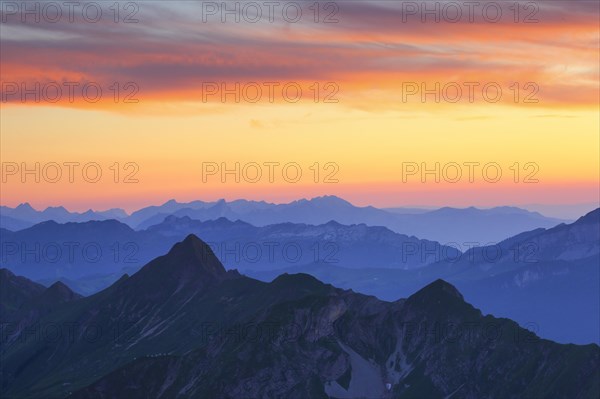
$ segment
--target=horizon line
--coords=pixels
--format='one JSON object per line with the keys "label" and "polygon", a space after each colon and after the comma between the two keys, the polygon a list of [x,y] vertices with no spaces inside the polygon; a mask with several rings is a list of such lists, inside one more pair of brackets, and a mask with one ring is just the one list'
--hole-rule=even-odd
{"label": "horizon line", "polygon": [[309,198],[303,197],[289,201],[273,202],[265,200],[255,200],[243,198],[228,199],[226,198],[220,198],[216,200],[209,200],[197,199],[181,202],[174,198],[168,200],[159,204],[155,203],[139,207],[133,210],[129,210],[119,207],[113,207],[102,209],[89,208],[85,210],[74,210],[63,205],[49,205],[42,207],[32,205],[29,201],[21,202],[15,205],[8,205],[0,203],[0,207],[4,208],[15,209],[21,206],[28,206],[37,212],[43,212],[49,209],[54,209],[61,208],[70,213],[82,214],[89,212],[99,213],[117,210],[124,212],[128,217],[140,210],[150,207],[158,207],[163,206],[169,203],[174,203],[183,205],[198,202],[209,204],[215,204],[220,202],[231,203],[239,201],[244,201],[254,203],[264,203],[268,205],[289,205],[294,203],[303,201],[310,202],[315,200],[331,198],[343,201],[357,208],[373,208],[385,211],[397,209],[418,209],[426,211],[433,211],[446,208],[463,210],[468,209],[488,210],[498,208],[518,208],[526,211],[541,213],[527,209],[531,207],[564,207],[591,206],[600,207],[600,203],[592,201],[588,202],[562,203],[537,203],[515,204],[491,205],[484,206],[480,205],[451,206],[449,205],[441,206],[437,205],[417,204],[396,205],[380,207],[373,205],[357,205],[342,197],[335,195],[323,195]]}

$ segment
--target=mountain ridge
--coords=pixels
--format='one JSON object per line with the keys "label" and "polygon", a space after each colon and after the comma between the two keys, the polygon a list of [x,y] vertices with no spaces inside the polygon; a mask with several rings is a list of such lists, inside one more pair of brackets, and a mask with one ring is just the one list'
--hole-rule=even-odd
{"label": "mountain ridge", "polygon": [[[70,213],[62,207],[47,208],[43,211],[36,211],[30,206],[20,208],[21,210],[5,207],[0,207],[0,226],[11,230],[20,229],[43,220],[54,219],[58,222],[96,220],[102,220],[115,218],[138,230],[143,230],[155,224],[161,223],[168,215],[187,216],[199,220],[209,220],[225,217],[231,220],[242,220],[257,226],[289,222],[296,223],[323,224],[333,220],[345,225],[365,223],[370,226],[384,226],[398,233],[416,236],[442,242],[487,242],[500,240],[523,231],[539,227],[551,227],[566,220],[547,217],[537,213],[514,207],[504,206],[486,209],[472,207],[466,208],[452,208],[448,207],[405,213],[376,208],[372,206],[356,206],[341,198],[334,196],[322,196],[309,199],[302,199],[280,204],[239,199],[231,201],[222,199],[210,202],[198,200],[187,202],[168,201],[160,205],[154,205],[139,209],[129,214],[117,209],[98,212],[89,210],[83,213]],[[486,227],[493,223],[497,227],[492,231]]]}
{"label": "mountain ridge", "polygon": [[[115,334],[100,335],[90,343],[79,333],[66,339],[47,341],[29,340],[20,331],[6,346],[0,384],[8,396],[87,398],[125,396],[132,398],[185,396],[192,397],[309,397],[373,395],[380,397],[446,397],[454,392],[466,396],[584,398],[599,392],[599,378],[592,372],[599,367],[600,346],[561,345],[543,340],[509,320],[486,316],[467,302],[452,284],[438,278],[405,299],[388,302],[328,285],[311,276],[299,274],[279,276],[270,283],[261,282],[236,273],[226,272],[214,255],[204,255],[211,248],[197,237],[188,236],[130,277],[124,277],[108,288],[90,297],[75,299],[40,317],[39,324],[77,323],[78,329],[98,325]],[[44,367],[51,357],[57,366],[51,369]],[[485,376],[495,372],[494,380]]]}

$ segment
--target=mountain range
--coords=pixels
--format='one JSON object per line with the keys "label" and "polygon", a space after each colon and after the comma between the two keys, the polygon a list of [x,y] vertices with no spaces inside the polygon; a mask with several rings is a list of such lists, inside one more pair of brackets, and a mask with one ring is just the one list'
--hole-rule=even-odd
{"label": "mountain range", "polygon": [[83,213],[71,212],[62,206],[56,207],[49,207],[41,211],[36,210],[28,203],[23,203],[14,208],[4,206],[0,206],[0,227],[14,231],[42,222],[52,220],[60,223],[73,222],[84,222],[92,220],[123,219],[127,218],[127,214],[124,210],[116,208],[104,211],[97,211],[89,210]]}
{"label": "mountain range", "polygon": [[133,273],[192,232],[206,241],[226,268],[239,270],[248,275],[263,281],[270,281],[281,273],[307,273],[334,285],[390,300],[409,295],[430,281],[441,278],[456,285],[469,301],[485,311],[513,319],[525,326],[532,326],[541,336],[565,343],[600,343],[598,255],[600,243],[600,221],[597,209],[572,224],[561,224],[549,229],[540,228],[518,234],[497,244],[469,249],[463,252],[436,242],[419,239],[396,233],[384,227],[370,227],[363,224],[346,226],[332,221],[322,225],[284,223],[259,227],[246,222],[224,219],[200,221],[186,217],[168,216],[159,224],[137,231],[115,220],[68,223],[44,222],[17,232],[2,230],[0,237],[0,260],[3,266],[18,274],[47,285],[59,280],[81,294],[90,295],[112,284],[124,273]]}
{"label": "mountain range", "polygon": [[84,299],[62,287],[46,289],[4,270],[0,271],[3,311],[10,315],[11,322],[3,324],[1,389],[6,398],[111,398],[232,397],[345,398],[367,397],[390,398],[524,398],[596,398],[600,393],[600,348],[596,345],[562,345],[540,338],[510,320],[485,315],[466,302],[456,287],[442,280],[434,280],[407,298],[388,302],[323,283],[307,274],[282,274],[270,282],[261,282],[224,268],[207,244],[192,234],[134,274],[125,275],[108,288]]}
{"label": "mountain range", "polygon": [[289,222],[293,223],[324,224],[332,220],[342,224],[365,224],[371,226],[384,226],[395,232],[440,242],[446,245],[453,243],[463,246],[467,243],[476,242],[480,245],[499,241],[523,231],[554,226],[567,220],[546,217],[538,213],[514,207],[498,207],[489,209],[465,208],[443,208],[435,210],[419,210],[400,208],[384,210],[370,206],[358,207],[340,198],[333,196],[326,196],[309,199],[303,199],[284,204],[274,204],[261,201],[235,200],[229,202],[222,200],[212,202],[196,201],[181,203],[171,200],[162,205],[145,207],[128,215],[122,209],[113,209],[101,212],[88,211],[83,213],[71,213],[62,207],[48,208],[43,211],[36,211],[27,203],[11,208],[4,206],[0,208],[0,227],[8,230],[15,231],[43,221],[53,220],[60,223],[96,220],[116,219],[139,231],[161,222],[170,215],[204,221],[224,217],[230,220],[240,220],[259,226]]}
{"label": "mountain range", "polygon": [[[570,224],[561,224],[549,229],[537,229],[519,234],[495,245],[472,248],[454,260],[449,257],[417,269],[404,270],[380,268],[372,269],[351,269],[338,265],[311,265],[291,267],[277,272],[308,273],[322,280],[343,288],[349,288],[381,298],[390,300],[400,295],[408,295],[432,279],[441,278],[457,286],[468,300],[487,312],[510,318],[536,329],[541,336],[561,342],[600,343],[600,208],[587,214]],[[268,272],[250,272],[251,276],[268,282],[276,273]]]}
{"label": "mountain range", "polygon": [[106,285],[97,287],[95,291],[113,282],[123,273],[135,271],[192,232],[207,241],[227,268],[258,271],[274,270],[292,266],[318,263],[328,265],[340,264],[352,268],[368,268],[385,267],[403,269],[418,268],[437,261],[444,256],[455,257],[461,255],[459,250],[430,241],[395,233],[384,227],[370,227],[363,224],[347,226],[331,221],[322,225],[314,225],[285,223],[259,227],[238,220],[234,222],[224,218],[202,222],[185,217],[168,216],[162,223],[137,231],[116,220],[59,223],[52,221],[43,222],[16,232],[1,229],[0,244],[0,262],[12,271],[36,280],[50,282],[60,279],[86,295],[92,292],[79,289],[78,279],[89,285],[90,277],[112,276],[113,280],[100,278],[96,281]]}

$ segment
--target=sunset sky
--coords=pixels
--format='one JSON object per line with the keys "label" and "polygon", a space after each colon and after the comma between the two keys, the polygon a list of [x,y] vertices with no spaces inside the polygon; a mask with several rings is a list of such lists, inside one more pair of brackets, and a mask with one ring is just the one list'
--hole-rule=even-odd
{"label": "sunset sky", "polygon": [[[2,3],[1,38],[1,111],[2,205],[14,206],[26,201],[38,208],[63,205],[72,210],[122,208],[129,210],[175,198],[179,201],[243,198],[279,202],[328,194],[338,195],[358,205],[391,206],[479,206],[599,202],[600,144],[599,91],[599,13],[597,1],[554,1],[520,2],[518,15],[512,2],[483,2],[470,14],[463,2],[438,2],[440,22],[412,7],[422,2],[337,1],[320,3],[317,16],[312,2],[287,2],[301,5],[302,17],[293,22],[294,8],[285,15],[276,7],[270,22],[265,2],[254,2],[263,8],[260,20],[248,2],[240,2],[239,23],[233,15],[221,15],[220,2],[121,2],[118,17],[108,2],[100,2],[103,17],[91,23],[76,8],[73,23],[65,14],[56,23],[49,7],[38,21]],[[83,173],[81,168],[92,163],[103,172],[98,182]],[[206,168],[216,166],[231,169],[239,162],[241,179]],[[439,182],[433,174],[421,175],[422,168],[432,169],[439,163]],[[462,5],[462,17],[453,22],[455,11],[449,3]],[[70,183],[66,163],[78,162]],[[40,164],[39,183],[34,173],[23,174],[23,168],[34,170]],[[266,164],[277,162],[270,182]],[[56,164],[61,165],[62,178],[55,182]],[[96,87],[100,87],[103,95],[91,102]],[[257,163],[263,176],[253,183]],[[233,93],[222,97],[222,84]],[[474,165],[471,182],[466,164]],[[455,178],[457,165],[461,166],[462,178]],[[82,96],[83,86],[93,88]],[[499,5],[502,15],[494,20]]]}

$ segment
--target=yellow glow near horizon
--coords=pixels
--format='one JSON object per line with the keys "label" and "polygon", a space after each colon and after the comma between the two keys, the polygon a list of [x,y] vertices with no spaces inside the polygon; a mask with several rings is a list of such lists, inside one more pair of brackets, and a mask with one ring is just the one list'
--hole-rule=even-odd
{"label": "yellow glow near horizon", "polygon": [[[368,112],[337,104],[274,104],[267,105],[237,105],[216,113],[145,116],[49,107],[8,107],[2,110],[2,162],[25,162],[30,168],[36,162],[96,162],[102,166],[105,178],[94,184],[79,179],[70,184],[64,177],[59,183],[34,183],[31,175],[22,184],[18,175],[6,177],[2,193],[3,205],[15,205],[26,200],[41,207],[64,204],[74,209],[125,207],[130,209],[172,198],[180,199],[253,198],[278,202],[311,195],[337,194],[357,203],[384,206],[420,203],[426,205],[439,203],[439,193],[463,190],[462,198],[453,194],[452,201],[455,205],[495,205],[540,202],[592,202],[598,200],[599,158],[598,115],[595,111],[530,109],[487,104],[475,107],[456,106],[452,109],[423,108],[394,111]],[[436,163],[497,162],[504,173],[502,181],[492,185],[477,175],[474,184],[467,184],[465,177],[457,184],[445,182],[435,183],[431,175],[424,185],[417,175],[402,183],[402,162],[424,162],[431,168]],[[258,183],[236,182],[231,174],[223,184],[218,174],[202,181],[202,162],[226,163],[231,168],[235,163],[296,162],[301,166],[303,177],[298,183],[289,183],[276,173],[274,183],[269,183],[265,175]],[[139,182],[132,184],[114,183],[109,166],[115,163],[137,163]],[[539,166],[536,184],[514,183],[511,167],[517,161],[521,166],[531,161]],[[322,180],[332,169],[322,170],[327,161],[340,166],[335,176],[340,182],[326,185]],[[492,198],[473,198],[473,192],[497,191],[501,186],[503,193],[494,204]],[[311,166],[319,162],[321,173],[316,184]],[[548,192],[565,194],[548,198]],[[521,179],[529,172],[521,169]],[[121,171],[121,181],[128,171]]]}
{"label": "yellow glow near horizon", "polygon": [[[130,210],[174,198],[183,201],[195,199],[244,198],[281,202],[327,194],[338,195],[358,205],[488,206],[539,203],[599,202],[600,159],[599,122],[598,4],[590,2],[541,2],[532,21],[507,1],[498,21],[484,14],[440,22],[405,13],[400,2],[342,1],[335,24],[312,18],[309,7],[302,21],[262,19],[253,23],[202,17],[200,2],[145,2],[136,15],[137,23],[62,21],[47,25],[10,12],[2,26],[1,149],[4,180],[0,203],[11,206],[27,201],[38,207],[64,205],[72,209],[123,207]],[[291,183],[278,174],[273,182],[223,181],[217,176],[202,180],[202,165],[209,161],[232,168],[234,164],[297,163],[303,173],[300,181]],[[474,181],[422,181],[418,174],[403,182],[403,165],[408,162],[431,169],[435,164],[496,163],[502,172],[502,180],[490,184],[479,169]],[[35,163],[98,162],[103,178],[94,184],[82,179],[33,182],[30,174],[23,184],[15,165],[32,168]],[[299,101],[291,104],[285,86],[298,85]],[[259,86],[256,103],[251,105],[254,91],[230,90],[239,86]],[[133,164],[136,182],[122,183]],[[334,182],[325,183],[322,179],[335,170]],[[535,182],[522,182],[533,171]],[[519,168],[518,182],[514,181],[514,166]],[[340,103],[326,103],[329,94]],[[93,83],[95,94],[83,89]],[[320,171],[315,183],[314,166]],[[267,91],[267,83],[278,87]]]}

